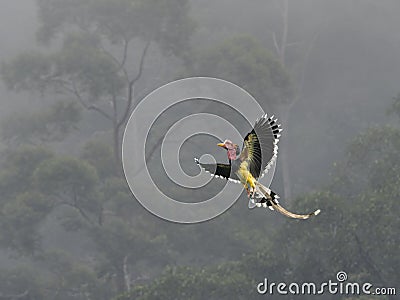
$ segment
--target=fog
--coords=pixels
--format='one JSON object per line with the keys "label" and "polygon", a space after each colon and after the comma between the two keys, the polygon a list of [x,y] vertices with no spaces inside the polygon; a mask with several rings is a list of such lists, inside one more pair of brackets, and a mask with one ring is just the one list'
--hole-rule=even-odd
{"label": "fog", "polygon": [[[0,299],[256,299],[263,296],[257,292],[256,285],[266,277],[275,282],[322,282],[335,279],[338,271],[346,271],[350,282],[370,282],[375,286],[391,288],[399,283],[399,224],[397,200],[399,196],[399,154],[400,2],[393,0],[306,0],[198,1],[82,0],[2,0],[0,12],[0,57],[2,79],[0,83]],[[184,173],[204,181],[209,175],[201,174],[193,159],[209,153],[219,162],[226,163],[226,153],[215,145],[220,140],[234,137],[234,130],[222,129],[222,120],[228,121],[243,138],[258,116],[253,107],[235,112],[245,98],[239,92],[225,99],[229,105],[210,99],[222,91],[198,87],[168,91],[138,117],[128,119],[135,108],[146,105],[146,95],[167,83],[193,76],[215,77],[232,82],[250,93],[265,112],[277,117],[283,128],[276,165],[270,173],[271,189],[281,195],[281,204],[293,211],[305,213],[320,208],[321,215],[306,221],[292,220],[264,208],[248,209],[246,193],[238,186],[216,178],[201,187],[179,186],[168,176]],[[226,212],[208,221],[189,225],[169,222],[152,214],[143,207],[125,174],[141,177],[140,188],[156,206],[159,192],[179,201],[193,203],[212,198],[225,188],[221,198],[228,202],[239,192],[238,199]],[[178,141],[163,139],[177,121],[202,113],[218,115],[214,122],[190,123],[199,133]],[[176,141],[180,153],[167,153],[168,161],[177,158],[178,165],[169,174],[161,152]],[[197,95],[158,112],[158,104],[183,95]],[[142,147],[151,179],[147,185],[140,155]],[[356,299],[351,295],[334,295],[325,292],[321,299]],[[122,160],[128,160],[129,171],[123,170]],[[148,129],[147,140],[138,139]],[[122,145],[123,139],[131,141],[129,147]],[[309,300],[307,295],[291,296]],[[283,295],[267,295],[276,300]],[[161,211],[175,210],[167,205]],[[142,127],[151,120],[151,128]],[[383,299],[396,299],[388,294]],[[242,140],[233,140],[242,147]],[[216,134],[225,131],[225,137]]]}

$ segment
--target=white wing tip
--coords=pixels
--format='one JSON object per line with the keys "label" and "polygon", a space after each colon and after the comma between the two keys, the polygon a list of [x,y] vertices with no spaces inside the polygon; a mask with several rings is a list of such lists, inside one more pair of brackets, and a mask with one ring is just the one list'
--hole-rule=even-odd
{"label": "white wing tip", "polygon": [[317,210],[313,213],[315,216],[316,216],[320,214],[321,210],[319,209]]}

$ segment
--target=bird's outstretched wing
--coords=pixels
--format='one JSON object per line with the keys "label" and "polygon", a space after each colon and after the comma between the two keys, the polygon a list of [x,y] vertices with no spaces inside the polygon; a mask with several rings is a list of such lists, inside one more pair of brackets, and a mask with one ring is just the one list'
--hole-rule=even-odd
{"label": "bird's outstretched wing", "polygon": [[216,164],[212,164],[200,163],[198,159],[194,158],[195,161],[197,165],[198,165],[207,172],[211,174],[211,176],[219,178],[224,178],[231,181],[238,183],[240,182],[238,177],[233,173],[231,173],[231,165],[227,164],[218,163]]}
{"label": "bird's outstretched wing", "polygon": [[247,163],[250,172],[254,178],[262,177],[274,163],[277,157],[279,137],[282,130],[273,115],[268,118],[266,114],[256,121],[252,131],[247,134],[244,140],[242,150],[240,157],[241,161]]}

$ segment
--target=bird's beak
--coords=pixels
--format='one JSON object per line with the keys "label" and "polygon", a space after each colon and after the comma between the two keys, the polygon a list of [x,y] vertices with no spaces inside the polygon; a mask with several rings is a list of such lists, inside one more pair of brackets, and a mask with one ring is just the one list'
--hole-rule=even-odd
{"label": "bird's beak", "polygon": [[225,148],[225,143],[218,143],[217,146]]}

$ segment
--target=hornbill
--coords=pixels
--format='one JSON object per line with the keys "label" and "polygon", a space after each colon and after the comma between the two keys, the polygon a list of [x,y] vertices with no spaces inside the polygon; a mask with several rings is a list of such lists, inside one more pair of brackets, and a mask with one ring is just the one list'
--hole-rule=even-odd
{"label": "hornbill", "polygon": [[195,157],[195,161],[198,165],[213,176],[220,178],[224,178],[233,182],[242,183],[247,191],[249,199],[249,207],[268,207],[272,210],[276,210],[284,215],[288,217],[299,219],[307,219],[312,216],[320,214],[320,209],[310,214],[296,214],[288,211],[279,204],[278,200],[279,196],[268,188],[258,182],[271,167],[275,162],[277,158],[278,144],[282,129],[273,115],[268,118],[266,114],[255,122],[253,129],[245,136],[241,153],[238,145],[227,139],[223,143],[219,143],[218,146],[226,148],[229,164],[218,163],[216,164],[210,164],[202,163]]}

